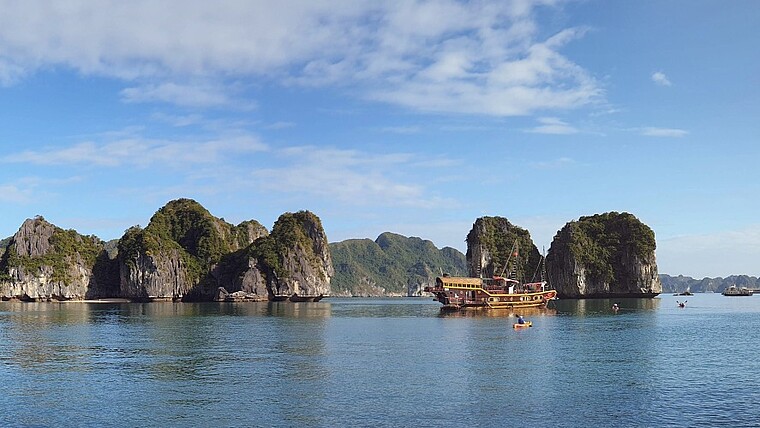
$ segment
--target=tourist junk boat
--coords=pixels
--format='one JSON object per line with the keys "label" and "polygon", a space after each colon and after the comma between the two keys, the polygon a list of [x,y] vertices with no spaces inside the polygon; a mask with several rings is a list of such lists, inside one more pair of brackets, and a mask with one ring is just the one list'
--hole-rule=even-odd
{"label": "tourist junk boat", "polygon": [[722,293],[725,296],[753,296],[754,290],[743,287],[740,288],[735,285],[732,285],[724,290]]}
{"label": "tourist junk boat", "polygon": [[425,291],[433,293],[436,300],[443,304],[442,310],[456,310],[470,308],[499,309],[505,309],[535,307],[545,307],[549,301],[555,299],[557,294],[556,290],[546,288],[546,281],[522,284],[515,280],[496,276],[490,278],[453,277],[444,275],[436,278],[436,285],[432,287],[426,287]]}
{"label": "tourist junk boat", "polygon": [[[519,248],[516,240],[505,263],[502,273],[506,272],[512,260],[513,270],[510,274],[511,278],[496,276],[489,278],[459,277],[444,275],[436,278],[436,283],[434,287],[426,287],[425,291],[435,294],[433,299],[443,304],[442,310],[457,310],[469,308],[498,309],[530,308],[545,307],[549,301],[556,299],[557,294],[556,290],[547,288],[547,282],[543,280],[546,272],[541,272],[541,282],[522,283],[512,278],[518,277],[517,266],[519,258]],[[543,268],[544,259],[542,258],[538,268]]]}
{"label": "tourist junk boat", "polygon": [[[442,310],[451,311],[470,308],[495,309],[540,308],[545,307],[552,300],[557,299],[557,291],[548,287],[545,280],[544,261],[543,256],[539,265],[541,272],[541,281],[524,283],[512,278],[518,278],[517,265],[519,261],[519,248],[516,240],[502,270],[502,275],[489,278],[475,278],[444,275],[436,278],[434,287],[425,287],[425,291],[433,294],[435,300],[443,304]],[[513,269],[509,279],[503,276],[509,266],[511,261]]]}

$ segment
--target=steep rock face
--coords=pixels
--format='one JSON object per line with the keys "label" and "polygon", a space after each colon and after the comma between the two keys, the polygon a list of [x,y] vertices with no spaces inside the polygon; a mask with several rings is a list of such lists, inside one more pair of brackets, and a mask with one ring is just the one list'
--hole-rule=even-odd
{"label": "steep rock face", "polygon": [[551,284],[557,289],[560,298],[606,297],[619,296],[653,296],[662,292],[662,286],[657,271],[654,232],[631,214],[611,212],[605,214],[583,217],[564,226],[554,237],[547,259],[547,268]]}
{"label": "steep rock face", "polygon": [[25,221],[8,243],[0,260],[0,294],[4,299],[13,298],[48,300],[55,299],[59,300],[93,298],[101,297],[111,292],[108,284],[98,283],[93,271],[107,271],[109,259],[104,250],[104,243],[94,236],[81,236],[73,230],[64,230],[49,223],[42,216]]}
{"label": "steep rock face", "polygon": [[149,299],[174,298],[181,298],[193,288],[195,282],[190,280],[188,271],[178,248],[153,254],[139,252],[126,262],[120,264],[120,293],[121,297],[138,300]]}
{"label": "steep rock face", "polygon": [[[308,210],[295,213],[286,213],[280,216],[274,225],[271,234],[254,242],[249,251],[250,258],[256,261],[249,260],[249,268],[241,275],[254,282],[241,282],[245,288],[260,290],[260,279],[266,279],[267,292],[269,297],[297,294],[301,296],[330,295],[330,282],[334,272],[333,263],[327,238],[319,218]],[[254,269],[260,273],[250,272]]]}
{"label": "steep rock face", "polygon": [[144,229],[137,227],[130,228],[119,241],[120,295],[134,299],[159,299],[212,300],[230,294],[240,293],[251,299],[266,299],[281,295],[327,295],[333,270],[327,239],[318,217],[307,211],[283,214],[275,224],[271,235],[258,222],[251,220],[234,226],[212,215],[197,202],[187,199],[179,199],[170,202],[158,211]]}
{"label": "steep rock face", "polygon": [[484,217],[477,219],[467,237],[467,243],[468,247],[466,257],[470,277],[511,276],[520,281],[528,281],[539,280],[540,272],[538,271],[541,261],[541,255],[532,240],[528,231],[512,224],[504,217]]}
{"label": "steep rock face", "polygon": [[215,292],[219,281],[218,265],[225,257],[248,246],[257,239],[267,235],[267,230],[256,221],[247,221],[235,226],[215,217],[195,201],[188,199],[179,199],[170,202],[156,212],[145,229],[131,227],[119,241],[119,263],[121,295],[129,298],[176,299],[189,298],[199,300],[209,300]]}

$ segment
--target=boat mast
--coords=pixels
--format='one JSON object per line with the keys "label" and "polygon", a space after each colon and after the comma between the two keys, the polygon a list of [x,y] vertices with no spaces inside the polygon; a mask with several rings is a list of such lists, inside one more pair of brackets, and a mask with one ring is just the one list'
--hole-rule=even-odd
{"label": "boat mast", "polygon": [[[518,256],[519,247],[517,239],[515,241],[505,263],[500,275],[498,275],[503,277],[508,267],[510,261],[513,255],[516,257]],[[516,281],[517,279],[517,263],[514,264],[515,269],[511,276],[513,276]]]}

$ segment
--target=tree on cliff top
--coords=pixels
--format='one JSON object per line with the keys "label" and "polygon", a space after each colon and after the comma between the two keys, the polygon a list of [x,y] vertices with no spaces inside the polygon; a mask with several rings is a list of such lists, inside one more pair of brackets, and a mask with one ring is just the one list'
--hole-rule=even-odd
{"label": "tree on cliff top", "polygon": [[577,263],[585,267],[589,273],[589,277],[598,283],[612,283],[619,282],[617,276],[625,271],[620,264],[626,259],[625,255],[633,255],[640,259],[645,260],[653,254],[656,248],[655,233],[633,215],[628,213],[609,212],[590,216],[580,217],[578,221],[568,223],[555,237],[549,253],[549,258],[553,258],[553,253],[564,252],[563,247],[567,250]]}
{"label": "tree on cliff top", "polygon": [[[527,281],[537,280],[541,278],[534,278],[541,262],[541,255],[531,238],[528,231],[510,223],[508,219],[501,217],[492,217],[487,216],[477,219],[468,235],[466,240],[468,245],[467,260],[471,270],[471,275],[476,276],[478,267],[480,275],[487,277],[495,275],[501,275],[506,266],[505,276],[511,271],[517,270],[517,279]],[[473,258],[478,257],[475,249],[479,247],[486,250],[490,255],[490,262],[486,266],[474,266],[480,261]],[[517,248],[518,258],[513,257],[514,248]],[[508,267],[507,261],[512,257]]]}

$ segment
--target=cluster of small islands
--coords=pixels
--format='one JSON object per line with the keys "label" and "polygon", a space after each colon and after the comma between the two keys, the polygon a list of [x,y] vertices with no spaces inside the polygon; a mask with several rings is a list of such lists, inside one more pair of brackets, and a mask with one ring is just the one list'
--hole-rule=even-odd
{"label": "cluster of small islands", "polygon": [[732,285],[756,288],[757,279],[749,276],[698,280],[657,274],[654,232],[632,214],[613,212],[591,215],[567,223],[555,236],[546,257],[539,252],[528,231],[501,217],[483,217],[476,219],[467,237],[467,254],[449,247],[439,249],[430,241],[385,232],[375,239],[353,239],[329,244],[319,217],[308,211],[281,214],[270,231],[254,219],[233,225],[215,216],[193,199],[176,199],[157,210],[146,227],[131,226],[119,240],[107,241],[55,226],[40,216],[25,220],[16,234],[0,241],[0,297],[4,300],[47,301],[122,299],[137,301],[215,301],[317,300],[326,296],[419,296],[444,273],[465,277],[489,278],[508,274],[524,282],[548,280],[559,298],[650,297],[663,292],[696,291],[720,291]]}

